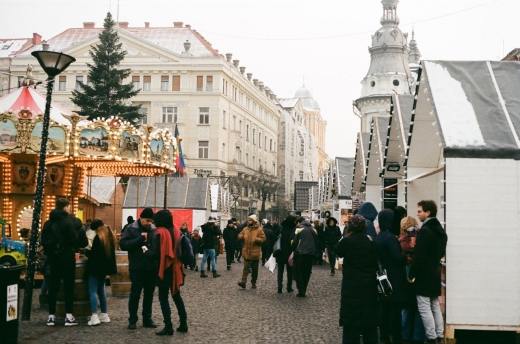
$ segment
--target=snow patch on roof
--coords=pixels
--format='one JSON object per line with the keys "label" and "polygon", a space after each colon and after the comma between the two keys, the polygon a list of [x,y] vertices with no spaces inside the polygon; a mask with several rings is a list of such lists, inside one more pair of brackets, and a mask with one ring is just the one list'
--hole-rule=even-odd
{"label": "snow patch on roof", "polygon": [[473,107],[464,91],[460,82],[452,77],[446,68],[435,62],[425,61],[429,83],[437,115],[442,129],[446,147],[486,146],[486,145]]}

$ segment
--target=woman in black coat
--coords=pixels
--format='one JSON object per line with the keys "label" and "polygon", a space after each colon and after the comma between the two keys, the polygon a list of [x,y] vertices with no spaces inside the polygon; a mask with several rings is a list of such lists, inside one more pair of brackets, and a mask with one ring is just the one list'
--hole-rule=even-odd
{"label": "woman in black coat", "polygon": [[376,238],[376,249],[379,260],[382,266],[386,271],[393,290],[392,294],[388,300],[384,300],[381,304],[380,321],[380,337],[382,342],[390,342],[388,337],[392,336],[393,343],[401,343],[401,315],[404,304],[408,301],[407,290],[408,286],[406,274],[406,268],[407,256],[402,254],[401,247],[397,238],[391,231],[394,218],[394,211],[390,210],[384,210],[378,213],[378,219],[380,231]]}
{"label": "woman in black coat", "polygon": [[289,293],[293,291],[292,287],[293,273],[293,268],[289,266],[288,261],[289,256],[292,252],[291,245],[291,241],[294,236],[296,226],[295,223],[296,217],[290,215],[282,222],[280,231],[274,233],[276,239],[281,234],[281,250],[275,254],[276,261],[278,265],[278,274],[277,278],[278,286],[278,293],[282,293],[283,285],[283,278],[284,270],[286,267],[287,275],[287,292]]}
{"label": "woman in black coat", "polygon": [[362,215],[354,215],[348,220],[349,235],[341,239],[335,248],[335,252],[338,257],[344,258],[342,271],[343,275],[341,293],[340,318],[339,323],[343,328],[343,344],[359,344],[361,334],[364,344],[378,344],[377,335],[378,297],[376,276],[377,268],[377,260],[373,243],[365,233],[366,222]]}

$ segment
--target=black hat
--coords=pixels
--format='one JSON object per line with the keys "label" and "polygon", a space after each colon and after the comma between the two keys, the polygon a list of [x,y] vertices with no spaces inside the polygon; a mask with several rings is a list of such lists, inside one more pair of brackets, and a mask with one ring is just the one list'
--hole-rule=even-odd
{"label": "black hat", "polygon": [[154,222],[157,227],[172,228],[173,228],[173,218],[171,212],[168,210],[159,210],[154,216]]}
{"label": "black hat", "polygon": [[101,219],[100,221],[99,219],[97,220],[93,220],[95,221],[91,222],[90,227],[91,230],[95,230],[100,227],[104,225],[104,224]]}
{"label": "black hat", "polygon": [[228,224],[232,224],[234,221],[231,219],[229,219],[228,222]]}
{"label": "black hat", "polygon": [[153,208],[146,207],[148,208],[144,208],[140,215],[140,218],[144,218],[153,219],[154,217],[154,213],[152,209]]}

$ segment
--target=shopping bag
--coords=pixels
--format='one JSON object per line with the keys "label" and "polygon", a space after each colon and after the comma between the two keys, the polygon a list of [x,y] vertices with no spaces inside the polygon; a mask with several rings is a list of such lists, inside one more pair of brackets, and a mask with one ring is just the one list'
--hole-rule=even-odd
{"label": "shopping bag", "polygon": [[271,272],[275,272],[274,271],[276,267],[276,258],[275,260],[274,255],[271,255],[269,259],[268,259],[264,265],[264,267],[268,268]]}

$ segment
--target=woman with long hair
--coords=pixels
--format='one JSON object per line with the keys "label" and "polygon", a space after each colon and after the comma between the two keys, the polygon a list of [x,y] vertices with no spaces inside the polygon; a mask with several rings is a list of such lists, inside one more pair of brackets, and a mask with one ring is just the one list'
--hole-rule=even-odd
{"label": "woman with long hair", "polygon": [[[88,322],[89,326],[99,325],[101,322],[106,323],[111,322],[107,312],[107,301],[105,291],[105,280],[107,275],[112,275],[117,273],[117,269],[115,257],[115,250],[117,242],[115,234],[99,219],[94,219],[91,223],[90,227],[96,234],[93,240],[91,249],[86,251],[88,259],[86,267],[86,271],[88,276],[89,291],[92,314]],[[101,310],[101,312],[98,316],[98,296]]]}

